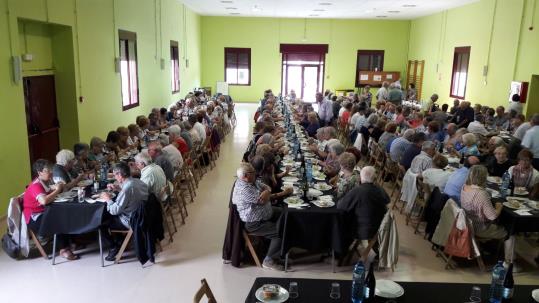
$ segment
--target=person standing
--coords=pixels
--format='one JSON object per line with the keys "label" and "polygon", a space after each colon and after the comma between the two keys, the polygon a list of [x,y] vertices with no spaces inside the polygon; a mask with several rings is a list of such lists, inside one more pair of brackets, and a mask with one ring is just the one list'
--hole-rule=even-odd
{"label": "person standing", "polygon": [[316,96],[316,101],[319,107],[318,111],[318,115],[320,119],[320,122],[321,126],[328,126],[330,125],[333,118],[333,105],[331,101],[323,97],[322,93],[317,93]]}

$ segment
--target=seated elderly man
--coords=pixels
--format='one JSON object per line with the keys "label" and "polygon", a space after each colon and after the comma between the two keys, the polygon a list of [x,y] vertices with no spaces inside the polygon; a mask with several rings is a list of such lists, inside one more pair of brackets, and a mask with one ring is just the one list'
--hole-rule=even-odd
{"label": "seated elderly man", "polygon": [[420,154],[415,157],[412,161],[409,169],[410,169],[412,173],[420,175],[427,169],[431,168],[433,163],[433,157],[436,152],[435,147],[436,149],[436,144],[431,141],[425,141],[422,145]]}
{"label": "seated elderly man", "polygon": [[407,129],[404,133],[402,137],[398,137],[391,142],[390,149],[389,149],[391,161],[392,160],[395,162],[399,162],[407,147],[412,144],[411,140],[415,133],[415,130],[411,129]]}
{"label": "seated elderly man", "polygon": [[80,174],[76,177],[71,176],[70,172],[75,164],[75,156],[73,152],[69,150],[65,149],[58,152],[56,156],[56,163],[53,167],[52,172],[52,176],[53,182],[57,184],[61,183],[65,184],[64,190],[69,190],[75,186],[84,178],[84,174]]}
{"label": "seated elderly man", "polygon": [[140,171],[140,180],[144,182],[148,187],[149,193],[154,195],[161,201],[165,201],[166,197],[166,187],[168,184],[165,174],[161,167],[156,164],[152,162],[152,158],[150,156],[147,151],[143,151],[135,156],[135,164],[136,168]]}
{"label": "seated elderly man", "polygon": [[167,155],[163,152],[161,143],[158,141],[151,141],[148,145],[148,153],[151,157],[154,163],[160,166],[163,170],[168,181],[172,181],[174,178],[174,168],[172,164]]}
{"label": "seated elderly man", "polygon": [[[128,165],[124,163],[118,163],[113,168],[113,174],[118,184],[109,184],[108,188],[119,192],[114,202],[111,196],[108,192],[101,193],[101,199],[106,201],[108,214],[112,215],[108,223],[109,229],[126,230],[130,228],[129,223],[132,213],[136,211],[141,204],[148,199],[148,186],[141,180],[130,177],[130,169]],[[108,255],[105,259],[113,262],[120,248],[120,242],[107,233],[103,233],[111,247]]]}
{"label": "seated elderly man", "polygon": [[464,165],[460,168],[453,172],[449,177],[447,181],[444,189],[444,193],[454,200],[456,203],[460,205],[460,201],[461,191],[468,175],[469,168],[480,163],[479,159],[475,156],[470,156],[464,161]]}
{"label": "seated elderly man", "polygon": [[167,136],[167,135],[163,133],[159,135],[159,140],[161,144],[162,148],[162,151],[166,156],[172,165],[174,170],[174,174],[176,174],[179,169],[183,166],[183,158],[181,153],[175,145],[171,143],[169,145],[169,136]]}
{"label": "seated elderly man", "polygon": [[262,265],[266,269],[283,270],[283,266],[277,263],[280,255],[281,241],[278,232],[276,222],[280,215],[280,210],[271,206],[270,198],[271,194],[271,190],[268,186],[256,181],[256,172],[252,165],[247,163],[241,163],[237,171],[237,180],[234,186],[232,197],[232,203],[236,205],[240,218],[245,224],[245,228],[248,232],[271,240],[268,251]]}
{"label": "seated elderly man", "polygon": [[189,116],[188,121],[191,125],[194,130],[197,134],[200,139],[200,143],[203,147],[206,140],[206,129],[202,123],[201,122],[203,118],[202,116],[197,114],[194,114]]}
{"label": "seated elderly man", "polygon": [[185,139],[182,136],[182,130],[180,126],[178,125],[173,125],[168,128],[169,137],[169,141],[170,145],[174,146],[181,154],[182,156],[182,163],[183,161],[183,156],[185,156],[190,150],[189,146]]}
{"label": "seated elderly man", "polygon": [[356,237],[360,240],[370,240],[377,234],[378,230],[384,216],[387,211],[387,206],[390,202],[390,198],[382,187],[374,184],[376,170],[371,166],[367,166],[362,169],[360,174],[361,184],[355,187],[342,197],[337,204],[337,208],[345,211],[354,218],[354,227],[357,232]]}
{"label": "seated elderly man", "polygon": [[423,179],[423,182],[429,185],[432,191],[436,186],[442,193],[451,174],[448,170],[443,169],[448,165],[448,161],[446,157],[440,154],[436,154],[432,159],[432,167],[427,169],[423,171],[422,175]]}
{"label": "seated elderly man", "polygon": [[421,153],[423,143],[426,141],[426,137],[425,133],[421,132],[414,134],[411,141],[412,144],[408,145],[405,150],[400,159],[399,164],[401,165],[407,170],[409,169],[414,158]]}

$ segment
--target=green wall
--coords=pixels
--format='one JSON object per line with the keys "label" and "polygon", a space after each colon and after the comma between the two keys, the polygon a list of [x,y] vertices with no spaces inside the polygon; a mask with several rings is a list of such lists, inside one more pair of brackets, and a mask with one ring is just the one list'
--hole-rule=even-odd
{"label": "green wall", "polygon": [[[108,131],[122,125],[133,123],[137,115],[146,114],[154,107],[162,107],[178,100],[201,83],[201,35],[200,16],[174,0],[0,0],[0,111],[5,115],[0,121],[0,134],[7,139],[0,149],[0,214],[4,214],[9,197],[21,193],[30,179],[30,171],[23,92],[22,84],[14,84],[12,80],[10,57],[32,52],[34,59],[31,63],[23,63],[23,75],[55,74],[58,111],[62,131],[60,135],[62,146],[68,147],[79,140],[88,142],[92,136],[104,137]],[[118,56],[118,29],[133,31],[137,33],[140,106],[127,111],[122,111],[120,77],[114,70],[114,58]],[[178,41],[180,46],[181,69],[180,73],[181,91],[172,95],[170,84],[170,40]],[[165,59],[165,69],[161,69],[160,58]],[[84,103],[78,102],[79,96],[84,96]],[[189,67],[184,63],[189,60]]]}
{"label": "green wall", "polygon": [[[354,89],[356,67],[357,49],[385,49],[384,71],[401,71],[401,78],[404,78],[406,70],[410,21],[392,21],[313,19],[256,18],[203,16],[202,21],[202,80],[203,86],[211,86],[214,92],[217,81],[224,81],[224,47],[251,47],[251,86],[229,86],[229,93],[235,100],[250,102],[259,100],[264,90],[270,88],[277,92],[281,89],[281,55],[278,48],[281,43],[314,44],[330,44],[326,60],[324,88],[334,89]],[[306,24],[306,39],[304,39],[304,28]]]}
{"label": "green wall", "polygon": [[[460,46],[471,46],[468,80],[465,99],[472,102],[490,106],[507,105],[510,82],[514,80],[523,81],[531,81],[531,75],[539,73],[539,57],[537,53],[539,46],[539,32],[537,28],[533,31],[528,30],[532,14],[531,1],[521,0],[483,0],[476,3],[446,11],[433,15],[413,20],[411,24],[409,52],[409,59],[425,60],[424,88],[422,97],[426,98],[436,91],[439,95],[442,102],[446,103],[452,101],[449,95],[450,87],[454,48]],[[528,108],[528,113],[538,112],[539,104]],[[483,68],[487,64],[489,73],[483,77]],[[539,7],[534,12],[537,21]]]}

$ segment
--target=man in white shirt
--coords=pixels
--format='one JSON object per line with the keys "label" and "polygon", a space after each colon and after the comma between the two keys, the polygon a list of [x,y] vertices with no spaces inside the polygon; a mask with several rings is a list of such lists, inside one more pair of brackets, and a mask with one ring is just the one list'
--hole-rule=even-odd
{"label": "man in white shirt", "polygon": [[192,115],[190,115],[188,120],[190,124],[191,124],[193,128],[197,133],[201,139],[201,144],[203,147],[206,139],[206,130],[203,124],[198,121],[198,115],[196,114]]}
{"label": "man in white shirt", "polygon": [[140,180],[145,183],[148,187],[148,192],[154,194],[160,201],[164,201],[167,197],[165,189],[168,184],[163,169],[159,166],[152,162],[152,158],[150,156],[145,150],[135,156],[135,165],[140,171],[141,175]]}
{"label": "man in white shirt", "polygon": [[180,151],[173,144],[169,144],[169,136],[168,136],[164,134],[160,134],[159,137],[160,142],[163,147],[162,150],[163,152],[171,163],[174,169],[175,174],[182,166],[183,164],[183,158]]}
{"label": "man in white shirt", "polygon": [[376,94],[377,101],[382,101],[380,100],[388,101],[389,99],[389,92],[388,88],[389,86],[389,82],[385,81],[384,81],[381,88],[380,88]]}
{"label": "man in white shirt", "polygon": [[512,127],[514,131],[513,136],[518,139],[522,141],[523,138],[527,130],[531,128],[531,126],[530,122],[525,122],[525,116],[521,114],[517,114],[512,120]]}
{"label": "man in white shirt", "polygon": [[522,140],[522,146],[530,150],[533,154],[533,167],[538,170],[539,166],[539,114],[535,113],[530,122],[532,126],[525,134]]}

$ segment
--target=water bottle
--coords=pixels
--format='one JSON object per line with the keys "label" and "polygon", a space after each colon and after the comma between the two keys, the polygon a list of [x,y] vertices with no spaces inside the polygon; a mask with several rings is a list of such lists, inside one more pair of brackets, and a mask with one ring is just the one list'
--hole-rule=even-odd
{"label": "water bottle", "polygon": [[307,181],[310,185],[312,182],[313,177],[312,172],[312,166],[311,161],[309,158],[306,162],[306,175]]}
{"label": "water bottle", "polygon": [[352,284],[352,293],[351,297],[353,303],[362,303],[364,298],[364,288],[365,272],[365,268],[363,262],[360,260],[355,266],[353,271]]}
{"label": "water bottle", "polygon": [[491,285],[489,291],[489,303],[501,303],[503,292],[503,287],[505,275],[506,271],[503,265],[503,261],[498,261],[493,270],[492,274],[492,278]]}
{"label": "water bottle", "polygon": [[503,174],[502,179],[502,183],[500,187],[500,194],[503,199],[505,199],[507,195],[507,191],[509,187],[510,179],[510,177],[508,171],[507,171]]}

